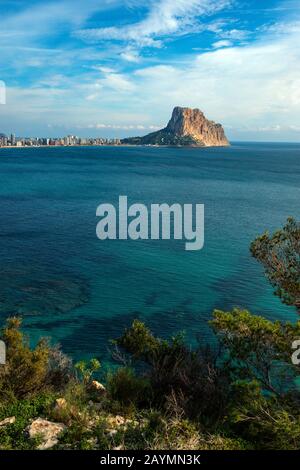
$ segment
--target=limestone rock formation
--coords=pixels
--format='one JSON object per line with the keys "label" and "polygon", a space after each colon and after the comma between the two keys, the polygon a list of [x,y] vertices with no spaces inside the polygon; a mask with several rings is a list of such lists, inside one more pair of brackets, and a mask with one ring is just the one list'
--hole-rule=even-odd
{"label": "limestone rock formation", "polygon": [[171,119],[165,128],[142,137],[136,137],[121,140],[123,144],[148,145],[163,145],[194,146],[207,147],[214,146],[228,146],[230,145],[226,137],[222,125],[209,120],[204,116],[203,112],[198,109],[194,109],[183,107],[175,107],[173,111]]}
{"label": "limestone rock formation", "polygon": [[91,388],[98,392],[103,394],[104,393],[106,392],[106,389],[104,385],[95,380],[94,379],[91,383]]}
{"label": "limestone rock formation", "polygon": [[26,429],[27,434],[31,438],[40,437],[42,440],[41,444],[36,448],[39,450],[45,450],[49,449],[58,443],[58,438],[61,433],[66,429],[65,425],[61,423],[56,423],[40,418],[35,419]]}

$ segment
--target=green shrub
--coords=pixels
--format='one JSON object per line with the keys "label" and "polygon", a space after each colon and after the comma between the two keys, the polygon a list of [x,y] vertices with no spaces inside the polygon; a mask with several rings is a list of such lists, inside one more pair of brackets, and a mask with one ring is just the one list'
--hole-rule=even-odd
{"label": "green shrub", "polygon": [[284,400],[273,397],[263,395],[260,387],[257,382],[238,382],[235,387],[235,397],[228,418],[228,423],[235,434],[253,443],[253,446],[258,449],[273,450],[298,450],[300,446],[300,414],[297,404],[292,404],[288,400]]}
{"label": "green shrub", "polygon": [[232,381],[243,379],[256,380],[263,389],[277,396],[284,395],[291,386],[299,373],[299,368],[293,365],[291,359],[291,345],[295,338],[300,337],[300,320],[294,325],[277,321],[273,322],[260,316],[253,315],[248,311],[235,308],[231,312],[215,311],[213,315],[213,319],[210,323],[221,344],[224,346],[230,368]]}
{"label": "green shrub", "polygon": [[14,399],[23,399],[27,397],[31,397],[49,390],[61,391],[72,376],[71,362],[57,347],[52,349],[46,339],[41,339],[35,348],[30,348],[29,341],[23,334],[21,330],[21,319],[14,317],[7,319],[6,324],[2,330],[1,337],[5,343],[7,352],[6,363],[0,367],[0,399],[9,402]]}
{"label": "green shrub", "polygon": [[107,379],[107,387],[110,397],[114,400],[126,406],[131,404],[138,407],[150,405],[149,404],[151,400],[152,390],[151,391],[149,380],[142,377],[137,377],[132,369],[127,367],[123,367],[112,373],[109,373]]}
{"label": "green shrub", "polygon": [[15,449],[34,449],[39,442],[37,439],[30,439],[25,435],[24,430],[31,420],[39,416],[43,416],[47,417],[54,401],[54,396],[51,394],[42,394],[37,397],[31,399],[19,400],[15,400],[12,404],[2,403],[0,405],[0,420],[10,417],[15,417],[16,419],[15,423],[0,427],[0,449],[4,449],[8,450]]}
{"label": "green shrub", "polygon": [[191,350],[184,342],[182,335],[177,335],[169,341],[154,337],[148,328],[140,322],[134,321],[131,328],[126,330],[123,337],[119,338],[118,344],[131,354],[133,359],[143,360],[145,364],[146,375],[150,382],[153,398],[153,404],[166,410],[177,416],[182,413],[189,417],[211,421],[223,414],[229,392],[228,375],[223,367],[218,366],[218,355],[208,347]]}
{"label": "green shrub", "polygon": [[46,380],[48,371],[49,350],[49,346],[45,340],[41,340],[35,348],[31,350],[27,341],[20,330],[21,322],[18,318],[9,318],[6,324],[2,331],[2,338],[6,344],[7,352],[7,361],[5,365],[0,368],[0,395],[2,398],[14,396],[19,399],[39,393],[45,389]]}
{"label": "green shrub", "polygon": [[294,305],[300,314],[300,223],[290,217],[284,227],[270,236],[268,232],[256,238],[252,243],[250,249],[252,256],[256,258],[264,267],[266,276],[275,289],[275,295],[279,296],[283,303],[290,305]]}
{"label": "green shrub", "polygon": [[94,374],[101,368],[101,364],[96,358],[92,358],[89,362],[83,361],[79,361],[79,362],[75,364],[75,369],[77,370],[79,378],[86,386],[90,383],[92,379]]}

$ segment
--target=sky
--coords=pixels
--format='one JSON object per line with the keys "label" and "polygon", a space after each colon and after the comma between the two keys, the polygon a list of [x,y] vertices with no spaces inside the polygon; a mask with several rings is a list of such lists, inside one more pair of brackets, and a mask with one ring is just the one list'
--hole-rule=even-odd
{"label": "sky", "polygon": [[6,104],[0,104],[0,133],[14,133],[18,136],[56,137],[72,134],[84,137],[117,137],[143,135],[165,126],[175,105],[201,109],[209,119],[222,123],[230,140],[300,142],[300,1],[284,0],[122,0],[0,0],[0,101],[5,86]]}

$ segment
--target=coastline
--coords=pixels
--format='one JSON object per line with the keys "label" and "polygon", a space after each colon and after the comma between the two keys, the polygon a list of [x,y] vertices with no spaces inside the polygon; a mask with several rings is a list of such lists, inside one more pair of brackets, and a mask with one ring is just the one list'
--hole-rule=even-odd
{"label": "coastline", "polygon": [[64,148],[83,147],[119,147],[124,146],[119,144],[101,145],[81,145],[77,144],[75,145],[34,145],[30,146],[26,145],[22,146],[0,146],[0,150],[3,149],[24,149],[24,148],[28,149],[47,148],[47,149],[52,148]]}
{"label": "coastline", "polygon": [[82,145],[78,144],[70,145],[34,145],[30,146],[26,145],[22,146],[0,146],[0,150],[3,149],[27,149],[48,148],[46,149],[53,148],[55,149],[60,148],[76,148],[80,147],[87,148],[112,147],[118,147],[125,148],[123,147],[146,148],[148,147],[153,148],[195,148],[199,149],[218,148],[227,148],[231,146],[231,142],[230,145],[216,146],[179,145],[161,145],[157,144],[153,145],[149,144],[123,144],[91,145]]}

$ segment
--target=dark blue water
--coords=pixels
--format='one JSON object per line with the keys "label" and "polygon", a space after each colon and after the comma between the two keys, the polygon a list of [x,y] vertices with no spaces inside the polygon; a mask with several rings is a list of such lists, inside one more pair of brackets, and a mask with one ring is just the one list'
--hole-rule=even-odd
{"label": "dark blue water", "polygon": [[[34,341],[41,335],[49,336],[61,343],[64,350],[76,358],[96,356],[105,361],[109,360],[108,341],[120,335],[136,316],[143,319],[159,334],[166,337],[184,329],[190,341],[199,333],[206,342],[212,338],[207,322],[215,308],[230,309],[234,306],[241,306],[271,318],[295,320],[297,315],[293,308],[285,306],[274,296],[259,264],[249,256],[249,245],[252,239],[266,229],[272,230],[281,226],[290,214],[300,219],[300,144],[247,144],[243,143],[224,149],[122,148],[114,147],[92,148],[0,149],[0,261],[0,319],[15,314],[22,315],[27,332]],[[130,203],[205,203],[205,245],[202,251],[186,252],[182,241],[99,241],[96,237],[96,207],[103,202],[117,203],[119,195],[127,195]]]}

